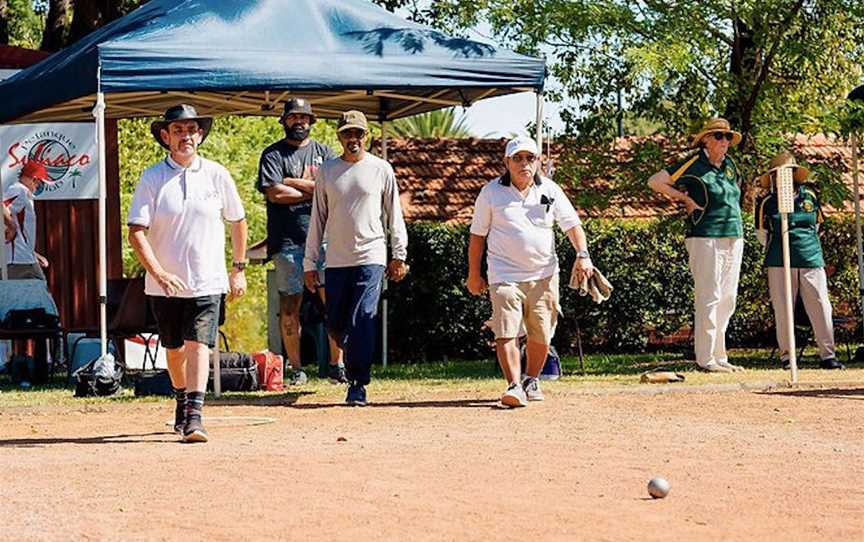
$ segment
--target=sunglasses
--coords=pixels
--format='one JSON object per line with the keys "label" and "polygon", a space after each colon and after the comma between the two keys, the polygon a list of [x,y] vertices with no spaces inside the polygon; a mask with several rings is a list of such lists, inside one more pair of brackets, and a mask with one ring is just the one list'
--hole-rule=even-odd
{"label": "sunglasses", "polygon": [[722,141],[725,137],[726,140],[731,142],[733,140],[734,136],[735,135],[731,132],[714,132],[713,135],[714,139],[718,141]]}
{"label": "sunglasses", "polygon": [[523,162],[532,163],[537,160],[537,156],[533,155],[515,155],[510,158],[514,161],[518,163]]}

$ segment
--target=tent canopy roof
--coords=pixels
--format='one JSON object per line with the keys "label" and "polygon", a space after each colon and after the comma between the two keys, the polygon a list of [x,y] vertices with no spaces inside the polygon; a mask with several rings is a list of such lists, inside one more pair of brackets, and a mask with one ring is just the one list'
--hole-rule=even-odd
{"label": "tent canopy roof", "polygon": [[294,95],[309,98],[319,115],[330,119],[346,109],[358,109],[377,120],[393,119],[452,105],[466,105],[485,97],[543,88],[546,62],[479,42],[452,36],[405,20],[364,0],[153,0],[147,4],[0,84],[0,122],[28,122],[90,120],[96,92],[106,92],[107,118],[156,116],[179,101],[193,102],[202,114],[278,115],[283,101]]}

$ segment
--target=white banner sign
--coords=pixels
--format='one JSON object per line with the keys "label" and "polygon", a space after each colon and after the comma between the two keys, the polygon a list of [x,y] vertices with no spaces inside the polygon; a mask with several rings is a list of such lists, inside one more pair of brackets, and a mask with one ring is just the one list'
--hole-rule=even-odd
{"label": "white banner sign", "polygon": [[0,126],[0,144],[4,153],[0,158],[0,177],[4,188],[17,181],[22,167],[27,161],[32,160],[42,163],[48,172],[49,180],[43,183],[35,195],[38,200],[98,199],[99,190],[97,161],[98,157],[95,139],[95,125],[91,123],[57,123],[53,124],[27,124]]}

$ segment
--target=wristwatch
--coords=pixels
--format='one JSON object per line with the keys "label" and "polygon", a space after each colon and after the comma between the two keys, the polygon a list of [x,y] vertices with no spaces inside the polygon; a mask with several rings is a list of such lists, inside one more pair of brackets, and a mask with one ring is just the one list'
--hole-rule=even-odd
{"label": "wristwatch", "polygon": [[590,258],[590,254],[588,250],[578,250],[576,253],[576,258],[579,259],[586,259]]}
{"label": "wristwatch", "polygon": [[247,265],[247,262],[243,261],[234,261],[232,265],[233,268],[239,271],[244,271]]}

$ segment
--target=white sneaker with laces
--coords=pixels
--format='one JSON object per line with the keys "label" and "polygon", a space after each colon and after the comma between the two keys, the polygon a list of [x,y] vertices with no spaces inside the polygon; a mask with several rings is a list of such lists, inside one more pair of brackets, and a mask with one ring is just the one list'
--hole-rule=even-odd
{"label": "white sneaker with laces", "polygon": [[545,398],[540,386],[538,378],[532,377],[526,377],[522,383],[523,390],[524,390],[528,401],[543,401]]}
{"label": "white sneaker with laces", "polygon": [[522,407],[527,406],[528,399],[524,390],[520,384],[516,383],[511,383],[502,395],[500,400],[503,405],[512,408]]}

